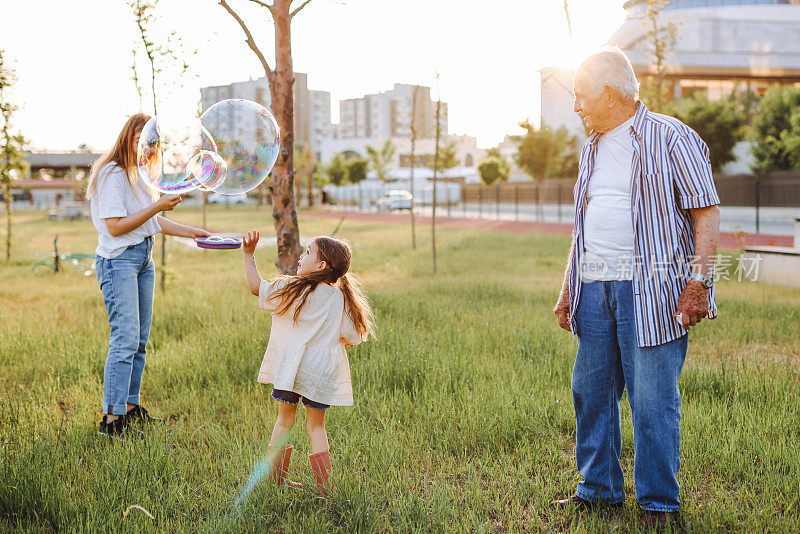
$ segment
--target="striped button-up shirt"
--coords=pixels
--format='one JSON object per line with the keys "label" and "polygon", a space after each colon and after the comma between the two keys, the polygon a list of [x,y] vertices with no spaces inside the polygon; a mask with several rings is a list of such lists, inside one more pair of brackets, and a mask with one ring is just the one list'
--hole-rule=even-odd
{"label": "striped button-up shirt", "polygon": [[[681,336],[688,331],[674,318],[678,305],[678,300],[688,281],[695,252],[694,228],[689,209],[706,207],[719,204],[708,157],[708,148],[698,134],[677,119],[649,111],[640,101],[630,131],[633,153],[631,184],[631,215],[634,233],[634,261],[630,267],[634,294],[634,310],[638,345],[642,347],[663,344]],[[567,273],[570,293],[570,320],[573,332],[580,333],[576,328],[575,313],[579,306],[582,283],[580,269],[584,252],[584,217],[587,203],[586,196],[595,161],[600,134],[593,132],[582,149],[578,177],[574,191],[575,205],[575,220],[571,259]],[[709,318],[714,318],[717,312],[713,287],[709,293]]]}

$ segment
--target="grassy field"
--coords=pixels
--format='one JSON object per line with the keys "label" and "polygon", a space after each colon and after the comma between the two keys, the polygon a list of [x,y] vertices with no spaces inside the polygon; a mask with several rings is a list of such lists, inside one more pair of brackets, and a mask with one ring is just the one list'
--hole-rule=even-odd
{"label": "grassy field", "polygon": [[[575,426],[569,380],[577,343],[557,326],[551,312],[569,244],[565,237],[446,229],[439,232],[439,274],[431,274],[429,228],[418,228],[418,250],[411,251],[409,227],[345,221],[340,231],[354,246],[353,269],[364,277],[375,309],[379,337],[350,351],[355,406],[329,410],[328,423],[336,489],[326,502],[313,495],[260,484],[240,507],[232,504],[257,459],[264,453],[276,412],[268,387],[254,381],[268,339],[269,319],[246,289],[240,251],[200,251],[167,242],[171,279],[165,293],[157,292],[142,404],[171,422],[153,430],[146,441],[111,444],[97,435],[108,327],[96,279],[73,269],[33,274],[32,263],[47,257],[57,232],[61,251],[92,252],[97,238],[89,221],[50,223],[42,212],[16,213],[14,260],[0,265],[0,530],[181,532],[188,531],[264,532],[387,531],[636,531],[638,512],[633,495],[633,452],[630,413],[625,400],[622,456],[628,496],[622,513],[597,512],[580,516],[549,508],[549,500],[570,495],[579,479],[574,466]],[[680,386],[683,395],[681,495],[687,532],[798,532],[800,521],[800,291],[751,283],[723,282],[718,286],[720,318],[695,328]],[[209,224],[226,230],[271,232],[270,212],[253,208],[212,209]],[[303,414],[299,411],[291,476],[313,486]],[[332,232],[336,220],[300,218],[303,236]],[[255,253],[263,277],[274,275],[274,248]],[[174,218],[198,224],[200,212],[178,208]]]}

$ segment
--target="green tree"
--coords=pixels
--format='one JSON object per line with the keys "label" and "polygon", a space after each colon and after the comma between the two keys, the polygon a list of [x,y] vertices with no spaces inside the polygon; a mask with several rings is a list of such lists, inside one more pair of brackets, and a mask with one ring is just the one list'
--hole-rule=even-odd
{"label": "green tree", "polygon": [[323,165],[318,161],[316,161],[312,169],[312,175],[313,183],[315,187],[320,188],[330,183],[329,177]]}
{"label": "green tree", "polygon": [[785,150],[789,157],[792,168],[796,168],[800,167],[800,109],[794,109],[790,118],[790,130],[782,134],[782,140],[785,146]]}
{"label": "green tree", "polygon": [[389,171],[392,165],[396,151],[396,147],[390,139],[388,138],[379,150],[369,145],[366,146],[369,163],[370,168],[375,171],[377,178],[384,183],[389,181]]}
{"label": "green tree", "polygon": [[455,141],[451,141],[439,149],[439,153],[438,170],[447,170],[455,167],[458,165],[458,161],[456,157],[456,145]]}
{"label": "green tree", "polygon": [[482,180],[485,185],[492,185],[499,181],[508,179],[508,166],[500,159],[495,156],[490,156],[481,160],[478,166],[478,171]]}
{"label": "green tree", "polygon": [[332,159],[330,164],[326,167],[326,173],[329,179],[329,182],[336,186],[342,185],[346,182],[348,173],[345,164],[344,159],[340,153]]}
{"label": "green tree", "polygon": [[561,178],[568,177],[573,178],[577,175],[578,167],[578,139],[563,126],[555,130],[545,126],[537,128],[526,121],[519,124],[527,133],[513,138],[518,143],[518,151],[515,157],[517,164],[534,180],[541,181],[546,178]]}
{"label": "green tree", "polygon": [[25,141],[22,135],[12,133],[12,116],[18,108],[9,101],[10,97],[9,92],[17,80],[15,71],[8,64],[4,50],[0,49],[0,185],[2,189],[6,218],[6,230],[5,249],[6,261],[10,261],[11,255],[12,231],[13,222],[12,213],[12,184],[24,172],[29,168],[24,156],[24,149]]}
{"label": "green tree", "polygon": [[353,184],[361,182],[367,178],[367,171],[369,164],[368,159],[355,157],[345,160],[344,164],[346,168],[347,180]]}
{"label": "green tree", "polygon": [[738,109],[735,103],[730,99],[714,101],[709,101],[705,94],[697,94],[692,97],[681,100],[674,105],[674,115],[697,132],[709,147],[711,164],[714,171],[719,172],[724,165],[736,159],[733,151],[735,144],[744,139],[744,126],[746,119],[744,113]]}
{"label": "green tree", "polygon": [[502,168],[502,172],[503,172],[506,178],[511,175],[511,167],[506,157],[502,154],[500,146],[498,146],[487,149],[484,159],[495,158],[498,160]]}
{"label": "green tree", "polygon": [[751,168],[756,173],[764,173],[777,170],[787,170],[800,166],[800,153],[797,152],[800,135],[800,88],[795,87],[772,85],[758,103],[753,119],[752,134],[754,144],[752,151],[755,161]]}
{"label": "green tree", "polygon": [[578,169],[578,139],[563,126],[556,130],[552,130],[544,125],[538,129],[526,121],[519,125],[527,131],[524,135],[515,137],[518,147],[516,162],[531,178],[539,182],[540,186],[537,190],[537,212],[540,219],[543,215],[542,199],[538,191],[541,187],[541,182],[546,178],[559,177],[576,177]]}

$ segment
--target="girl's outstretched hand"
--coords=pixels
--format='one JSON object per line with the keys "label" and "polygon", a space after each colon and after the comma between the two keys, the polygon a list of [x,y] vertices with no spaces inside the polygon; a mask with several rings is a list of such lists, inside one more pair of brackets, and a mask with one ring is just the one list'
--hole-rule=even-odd
{"label": "girl's outstretched hand", "polygon": [[243,236],[243,253],[247,255],[253,255],[257,244],[259,240],[259,231],[252,231]]}

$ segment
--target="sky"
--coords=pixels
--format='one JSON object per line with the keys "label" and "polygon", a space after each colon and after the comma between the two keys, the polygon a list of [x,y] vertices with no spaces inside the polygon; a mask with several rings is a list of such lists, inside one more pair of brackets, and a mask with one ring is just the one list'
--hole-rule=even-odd
{"label": "sky", "polygon": [[[623,0],[568,0],[573,35],[570,38],[562,0],[313,0],[292,21],[293,70],[308,73],[309,89],[330,91],[334,123],[338,121],[338,101],[392,89],[395,82],[428,86],[449,105],[449,133],[474,135],[482,148],[496,145],[507,134],[521,133],[517,124],[526,119],[538,121],[540,110],[539,69],[549,66],[572,67],[606,41],[624,21]],[[111,145],[128,116],[141,109],[131,69],[139,35],[132,12],[125,0],[0,0],[3,28],[0,45],[19,79],[10,98],[19,108],[13,124],[37,150],[74,150],[82,143],[101,151]],[[170,31],[181,37],[189,69],[185,77],[168,70],[156,76],[159,113],[189,118],[197,111],[201,87],[258,78],[265,75],[259,61],[246,45],[241,28],[215,0],[159,0],[153,33],[156,43],[163,43]],[[242,16],[268,60],[274,67],[274,30],[268,11],[248,0],[229,0],[229,4]],[[143,85],[150,85],[149,66],[139,46],[136,65]],[[151,97],[146,93],[142,111],[152,113]]]}

